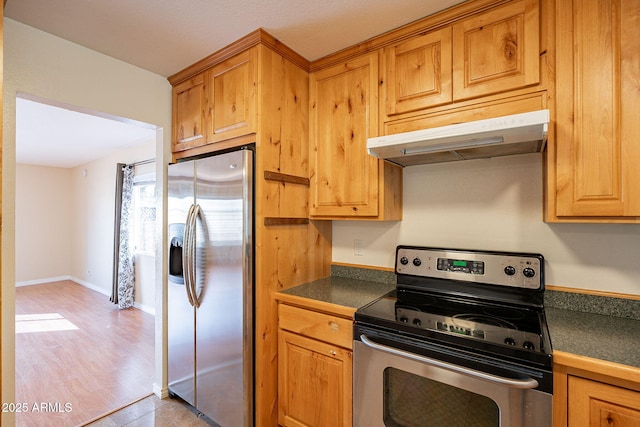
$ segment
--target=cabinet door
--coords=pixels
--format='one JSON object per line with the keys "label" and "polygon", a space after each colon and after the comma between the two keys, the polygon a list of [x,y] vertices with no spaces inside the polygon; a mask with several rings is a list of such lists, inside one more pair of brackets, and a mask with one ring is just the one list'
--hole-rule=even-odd
{"label": "cabinet door", "polygon": [[617,0],[588,3],[580,1],[565,0],[557,3],[557,57],[556,172],[556,214],[560,217],[627,217],[640,216],[640,97],[640,0]]}
{"label": "cabinet door", "polygon": [[205,133],[204,119],[206,107],[206,101],[204,79],[204,75],[200,74],[174,87],[172,91],[173,137],[172,139],[174,152],[183,150],[205,144]]}
{"label": "cabinet door", "polygon": [[351,400],[352,396],[352,353],[348,350],[281,330],[279,330],[278,361],[279,372],[278,376],[279,424],[286,427],[293,426],[299,427],[304,426],[320,427],[351,426],[352,422]]}
{"label": "cabinet door", "polygon": [[451,76],[452,72],[451,53],[451,26],[440,30],[431,32],[388,47],[384,49],[384,82],[383,89],[386,112],[387,116],[428,108],[452,102]]}
{"label": "cabinet door", "polygon": [[257,49],[253,48],[215,66],[206,72],[209,101],[209,108],[206,118],[208,142],[215,142],[255,132],[256,114],[256,96],[257,74],[256,68],[257,56]]}
{"label": "cabinet door", "polygon": [[312,74],[310,80],[310,154],[311,216],[345,217],[364,216],[378,216],[379,178],[379,160],[367,154],[366,147],[367,138],[378,134],[378,53],[376,52]]}
{"label": "cabinet door", "polygon": [[539,7],[538,0],[521,0],[511,2],[483,13],[472,16],[453,25],[453,97],[456,101],[515,89],[539,83],[540,79],[539,64],[539,46],[540,42]]}
{"label": "cabinet door", "polygon": [[568,427],[640,427],[640,392],[626,389],[577,377],[569,376],[568,389],[569,396],[568,405]]}

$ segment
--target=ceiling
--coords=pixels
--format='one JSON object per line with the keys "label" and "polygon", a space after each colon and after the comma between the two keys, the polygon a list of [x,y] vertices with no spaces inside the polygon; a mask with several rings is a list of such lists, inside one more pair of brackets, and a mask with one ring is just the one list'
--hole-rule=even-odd
{"label": "ceiling", "polygon": [[[181,0],[7,0],[4,16],[165,77],[170,76],[258,28],[262,28],[301,55],[311,61],[457,4],[465,0]],[[74,114],[60,114],[47,130],[47,144],[62,150],[71,134],[69,120],[76,126]],[[43,123],[38,116],[24,121],[25,128],[17,128],[18,135],[36,134],[33,123]],[[94,126],[92,134],[108,134],[114,126],[117,133],[122,124],[115,120],[103,120],[93,126],[107,125],[106,129],[97,132]],[[46,108],[34,108],[23,114],[55,114]],[[75,151],[105,143],[85,141]],[[22,115],[24,105],[16,113]],[[38,153],[39,157],[47,157],[42,153]]]}
{"label": "ceiling", "polygon": [[132,147],[139,144],[155,141],[156,135],[155,129],[118,120],[80,112],[19,97],[16,100],[16,163],[65,168],[72,168],[107,156],[117,150]]}

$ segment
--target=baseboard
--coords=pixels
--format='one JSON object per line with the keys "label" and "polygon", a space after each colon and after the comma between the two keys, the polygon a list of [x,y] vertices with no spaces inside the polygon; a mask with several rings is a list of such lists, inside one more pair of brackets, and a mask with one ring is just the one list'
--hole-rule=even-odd
{"label": "baseboard", "polygon": [[168,388],[163,388],[154,383],[153,386],[153,393],[161,399],[164,399],[169,397],[169,392]]}
{"label": "baseboard", "polygon": [[141,310],[142,311],[154,316],[155,316],[155,308],[150,306],[141,304],[136,302],[134,302],[134,307]]}
{"label": "baseboard", "polygon": [[[111,296],[110,292],[96,286],[88,282],[72,277],[71,280],[79,284],[109,297]],[[147,305],[143,305],[136,302],[134,302],[134,307],[154,316],[155,316],[155,308]]]}
{"label": "baseboard", "polygon": [[54,277],[42,279],[32,280],[26,281],[16,282],[15,286],[18,287],[34,285],[37,285],[47,283],[63,281],[67,280],[71,280],[76,281],[70,276],[57,276],[59,277]]}
{"label": "baseboard", "polygon": [[108,291],[89,282],[80,279],[75,277],[71,277],[70,280],[87,288],[109,297],[111,296],[110,291]]}

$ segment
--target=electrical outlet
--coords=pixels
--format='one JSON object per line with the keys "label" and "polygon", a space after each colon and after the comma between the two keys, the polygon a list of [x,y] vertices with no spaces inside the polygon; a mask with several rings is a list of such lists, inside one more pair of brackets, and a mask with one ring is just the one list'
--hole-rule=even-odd
{"label": "electrical outlet", "polygon": [[355,239],[354,242],[354,255],[357,256],[364,256],[364,244],[363,240],[357,239]]}

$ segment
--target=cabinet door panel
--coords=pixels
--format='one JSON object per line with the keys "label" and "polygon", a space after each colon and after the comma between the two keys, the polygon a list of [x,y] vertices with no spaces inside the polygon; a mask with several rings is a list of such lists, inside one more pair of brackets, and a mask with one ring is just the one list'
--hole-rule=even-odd
{"label": "cabinet door panel", "polygon": [[203,144],[205,140],[205,127],[203,119],[206,107],[206,102],[204,77],[202,73],[174,87],[172,91],[173,115],[173,151],[179,151],[194,147]]}
{"label": "cabinet door panel", "polygon": [[413,38],[407,41],[385,48],[384,53],[385,58],[384,85],[386,112],[388,116],[436,106],[452,102],[451,73],[451,27],[443,29]]}
{"label": "cabinet door panel", "polygon": [[340,347],[324,343],[280,330],[278,334],[279,338],[279,363],[279,423],[284,426],[309,426],[318,427],[351,426],[352,365],[351,352]]}
{"label": "cabinet door panel", "polygon": [[228,60],[212,68],[207,74],[210,102],[207,118],[208,134],[208,142],[214,142],[247,134],[255,131],[256,100],[255,96],[256,86],[256,50],[252,49]]}
{"label": "cabinet door panel", "polygon": [[608,427],[612,426],[621,427],[640,427],[640,392],[626,389],[577,377],[569,376],[568,383],[569,400],[568,405],[568,427]]}
{"label": "cabinet door panel", "polygon": [[459,100],[501,92],[536,84],[540,82],[539,61],[539,5],[537,0],[519,0],[471,17],[453,25],[453,99]]}
{"label": "cabinet door panel", "polygon": [[564,1],[558,10],[557,133],[557,201],[556,212],[558,216],[607,216],[616,217],[640,215],[640,171],[638,164],[640,157],[640,85],[637,80],[640,73],[640,0],[615,0],[608,2],[596,2],[587,6],[581,2]]}
{"label": "cabinet door panel", "polygon": [[377,135],[378,99],[378,54],[374,53],[312,74],[310,84],[311,106],[310,131],[311,149],[310,158],[311,198],[311,216],[378,216],[378,159],[368,155],[366,151],[367,137]]}

